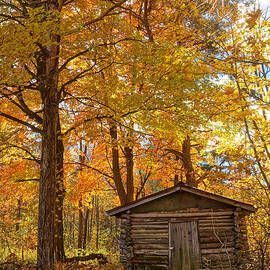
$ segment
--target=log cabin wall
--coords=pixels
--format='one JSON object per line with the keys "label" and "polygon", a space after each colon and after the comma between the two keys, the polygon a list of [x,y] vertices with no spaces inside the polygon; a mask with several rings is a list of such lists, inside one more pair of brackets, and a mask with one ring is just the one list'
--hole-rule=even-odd
{"label": "log cabin wall", "polygon": [[120,263],[124,266],[124,270],[130,270],[133,268],[132,265],[131,260],[133,256],[132,250],[133,250],[132,246],[131,231],[131,222],[130,213],[128,210],[126,214],[125,214],[121,217],[120,232],[120,239],[119,243],[120,249]]}
{"label": "log cabin wall", "polygon": [[198,227],[201,262],[201,269],[218,270],[240,269],[239,266],[243,263],[243,259],[246,255],[243,246],[247,246],[244,242],[246,241],[245,232],[244,215],[240,209],[227,208],[215,209],[196,209],[192,208],[183,210],[167,212],[125,213],[121,215],[121,244],[120,242],[121,261],[125,267],[125,270],[138,269],[169,269],[169,222],[180,222],[197,221]]}
{"label": "log cabin wall", "polygon": [[175,185],[175,186],[122,206],[107,211],[110,216],[115,216],[121,219],[120,252],[120,260],[123,265],[125,270],[159,270],[163,269],[176,270],[191,269],[198,270],[202,269],[207,270],[221,270],[245,269],[248,259],[248,245],[246,231],[245,216],[257,211],[252,205],[248,204],[187,186],[182,183]]}

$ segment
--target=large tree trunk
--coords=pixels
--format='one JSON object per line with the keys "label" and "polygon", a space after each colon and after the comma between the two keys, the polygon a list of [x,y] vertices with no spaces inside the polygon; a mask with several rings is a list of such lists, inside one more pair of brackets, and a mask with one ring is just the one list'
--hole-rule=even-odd
{"label": "large tree trunk", "polygon": [[134,186],[133,169],[134,165],[133,156],[133,148],[131,147],[125,147],[124,150],[126,162],[127,180],[127,191],[126,202],[130,202],[134,200]]}
{"label": "large tree trunk", "polygon": [[38,232],[38,250],[37,259],[38,267],[43,270],[54,269],[54,264],[55,260],[54,253],[55,217],[56,187],[56,138],[57,116],[57,92],[55,91],[48,85],[46,91],[43,96],[44,106],[43,126],[42,147],[41,168],[39,190],[39,209]]}
{"label": "large tree trunk", "polygon": [[[179,179],[179,175],[176,171],[174,178],[174,185],[177,185],[178,184],[180,180]],[[176,155],[175,158],[176,161],[180,161],[178,160],[180,159],[178,155]]]}
{"label": "large tree trunk", "polygon": [[110,123],[110,132],[112,148],[112,161],[113,173],[113,177],[116,188],[120,201],[121,205],[123,205],[127,202],[127,198],[126,194],[122,180],[120,169],[119,158],[118,142],[117,129],[116,125],[114,123]]}
{"label": "large tree trunk", "polygon": [[[55,269],[55,227],[56,193],[57,150],[57,135],[58,113],[58,67],[59,43],[60,39],[58,35],[48,30],[48,37],[52,43],[47,47],[43,47],[40,52],[36,57],[37,61],[37,74],[43,107],[43,121],[42,144],[42,150],[40,172],[39,197],[39,209],[38,232],[37,265],[38,269],[46,270],[50,269],[51,270]],[[45,6],[47,12],[54,12],[58,11],[58,1],[53,0],[47,2]],[[53,19],[51,15],[48,20]]]}
{"label": "large tree trunk", "polygon": [[184,170],[185,170],[186,180],[187,185],[194,187],[197,187],[198,185],[198,184],[195,177],[195,173],[192,162],[191,157],[191,147],[190,138],[191,137],[187,136],[182,145],[182,159]]}
{"label": "large tree trunk", "polygon": [[64,238],[63,233],[64,235],[63,222],[63,206],[65,194],[64,180],[63,167],[64,151],[64,147],[63,142],[61,138],[61,131],[60,120],[58,116],[57,135],[57,165],[56,180],[57,178],[56,185],[56,209],[55,214],[56,212],[55,233],[55,246],[56,260],[61,262],[64,261],[65,257],[64,244]]}

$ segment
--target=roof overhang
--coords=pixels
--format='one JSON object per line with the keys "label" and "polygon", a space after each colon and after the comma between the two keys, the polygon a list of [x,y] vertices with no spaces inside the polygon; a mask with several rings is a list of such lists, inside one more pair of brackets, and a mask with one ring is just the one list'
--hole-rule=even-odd
{"label": "roof overhang", "polygon": [[183,191],[197,195],[203,197],[224,203],[232,206],[241,208],[249,212],[256,212],[256,208],[250,204],[245,203],[219,195],[209,192],[205,191],[182,184],[184,183],[180,183],[172,187],[145,197],[135,201],[125,204],[127,205],[117,207],[107,211],[107,213],[111,216],[119,215],[120,214],[131,209],[141,205],[155,200],[165,196],[169,195],[178,191]]}

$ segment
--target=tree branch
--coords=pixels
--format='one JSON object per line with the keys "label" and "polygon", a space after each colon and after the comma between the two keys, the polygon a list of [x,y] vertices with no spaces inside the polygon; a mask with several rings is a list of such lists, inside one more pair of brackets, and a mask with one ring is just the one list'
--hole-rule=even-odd
{"label": "tree branch", "polygon": [[63,164],[72,165],[76,165],[83,166],[87,168],[95,171],[111,179],[113,179],[113,177],[105,173],[98,169],[83,163],[75,162],[67,162]]}
{"label": "tree branch", "polygon": [[30,128],[33,131],[37,133],[42,134],[43,131],[40,129],[31,124],[28,123],[24,121],[12,116],[0,111],[0,116],[2,116],[10,120],[23,125]]}
{"label": "tree branch", "polygon": [[104,12],[98,17],[97,18],[87,22],[82,26],[86,27],[97,22],[101,20],[103,20],[103,18],[110,15],[110,11],[111,12],[115,9],[121,6],[126,2],[127,2],[127,0],[123,0],[121,1],[110,8],[108,9]]}
{"label": "tree branch", "polygon": [[41,180],[38,178],[33,178],[31,179],[22,179],[16,180],[13,182],[19,183],[23,182],[27,182],[34,181],[38,182]]}
{"label": "tree branch", "polygon": [[8,145],[2,149],[0,151],[1,152],[7,149],[12,148],[16,148],[22,150],[31,156],[32,157],[31,161],[32,160],[36,162],[39,164],[40,164],[40,160],[35,156],[28,150],[21,146],[16,145],[12,144],[10,144]]}

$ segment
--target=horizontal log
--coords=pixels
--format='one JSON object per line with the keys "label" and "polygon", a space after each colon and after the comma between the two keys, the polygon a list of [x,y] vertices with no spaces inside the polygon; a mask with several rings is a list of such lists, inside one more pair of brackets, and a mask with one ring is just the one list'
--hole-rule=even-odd
{"label": "horizontal log", "polygon": [[[157,267],[165,267],[163,268],[168,269],[168,263],[160,263],[148,261],[138,260],[133,260],[135,261],[130,261],[135,265],[133,266],[140,265],[140,267],[145,265],[149,265]],[[136,267],[135,269],[137,269]]]}
{"label": "horizontal log", "polygon": [[230,236],[232,237],[220,237],[218,238],[214,236],[209,237],[201,238],[200,237],[200,242],[201,244],[208,243],[220,243],[220,241],[223,243],[230,242],[234,241],[234,237]]}
{"label": "horizontal log", "polygon": [[147,234],[145,235],[154,234],[168,234],[168,229],[164,229],[148,230],[143,230],[135,229],[137,230],[132,229],[131,231],[131,235],[136,234]]}
{"label": "horizontal log", "polygon": [[150,244],[148,243],[155,244],[166,244],[168,247],[168,238],[164,239],[158,239],[160,238],[154,239],[145,239],[135,238],[134,240],[133,238],[133,243],[136,244]]}
{"label": "horizontal log", "polygon": [[199,222],[199,225],[209,225],[224,224],[233,225],[234,227],[234,224],[232,220],[230,219],[216,219],[212,220],[201,220],[197,221]]}
{"label": "horizontal log", "polygon": [[143,228],[147,230],[147,229],[160,228],[168,228],[168,224],[152,224],[154,225],[150,224],[132,224],[131,228],[133,229],[138,228]]}
{"label": "horizontal log", "polygon": [[[210,221],[210,222],[218,220],[228,220],[233,221],[233,218],[231,214],[227,215],[223,215],[207,216],[198,216],[194,215],[185,217],[186,216],[182,216],[181,218],[173,216],[173,218],[171,215],[167,217],[136,217],[132,217],[131,222],[132,224],[137,223],[144,223],[142,224],[149,223],[153,223],[151,222],[159,223],[163,223],[167,224],[169,221],[178,222],[178,221],[181,222],[193,220],[203,221]],[[176,214],[182,214],[180,213],[176,212],[178,213]]]}
{"label": "horizontal log", "polygon": [[235,243],[233,242],[229,242],[223,243],[217,242],[215,243],[201,243],[200,245],[201,249],[214,248],[220,248],[235,247]]}
{"label": "horizontal log", "polygon": [[235,262],[228,260],[221,261],[217,260],[218,261],[213,261],[205,263],[203,263],[203,269],[220,269],[222,267],[225,269],[229,268],[230,270],[234,269],[236,270],[236,268],[234,268]]}
{"label": "horizontal log", "polygon": [[218,249],[201,249],[201,253],[202,255],[207,254],[216,254],[225,253],[225,254],[227,253],[234,252],[235,249],[233,248],[222,248]]}
{"label": "horizontal log", "polygon": [[147,256],[151,255],[164,256],[168,255],[168,249],[163,250],[161,249],[157,250],[149,249],[143,249],[139,250],[133,250],[133,253],[136,255],[149,255]]}
{"label": "horizontal log", "polygon": [[234,226],[233,222],[232,221],[228,219],[229,220],[223,221],[217,220],[201,221],[200,219],[199,223],[199,226]]}
{"label": "horizontal log", "polygon": [[212,228],[208,230],[199,230],[199,233],[201,237],[209,236],[213,235],[218,236],[234,236],[238,234],[232,230],[225,230],[227,231],[221,230],[213,230],[213,228]]}
{"label": "horizontal log", "polygon": [[138,250],[145,249],[154,250],[159,249],[168,250],[168,245],[167,243],[161,244],[157,244],[153,243],[155,244],[150,243],[146,244],[145,243],[143,244],[134,244],[133,246],[133,250]]}
{"label": "horizontal log", "polygon": [[159,220],[153,219],[149,220],[143,219],[142,220],[132,219],[131,224],[136,224],[140,225],[140,224],[144,225],[142,224],[150,224],[154,225],[155,224],[160,225],[160,224],[164,225],[168,225],[168,221],[164,220]]}
{"label": "horizontal log", "polygon": [[151,255],[141,256],[137,255],[132,258],[131,257],[131,262],[140,262],[147,263],[159,264],[168,263],[168,256],[166,255]]}
{"label": "horizontal log", "polygon": [[77,256],[69,258],[65,258],[64,262],[76,262],[87,261],[96,259],[102,264],[106,264],[108,262],[107,257],[106,258],[103,254],[97,253],[93,253],[83,256]]}
{"label": "horizontal log", "polygon": [[[158,266],[156,265],[168,265],[168,256],[166,255],[162,255],[154,256],[156,255],[148,256],[144,256],[136,255],[135,257],[131,258],[130,262],[135,263],[146,264]],[[138,256],[140,257],[137,257]]]}
{"label": "horizontal log", "polygon": [[229,231],[229,230],[233,231],[234,227],[235,226],[225,226],[211,227],[199,226],[199,230],[202,231],[208,230],[223,231]]}
{"label": "horizontal log", "polygon": [[214,212],[203,212],[199,211],[201,212],[165,212],[167,213],[157,212],[143,213],[131,214],[131,217],[165,217],[163,218],[170,217],[190,217],[195,216],[199,217],[206,216],[206,217],[219,216],[230,215],[234,212],[230,211]]}
{"label": "horizontal log", "polygon": [[211,261],[211,262],[207,264],[208,263],[203,264],[206,266],[207,265],[213,268],[213,267],[217,267],[213,269],[215,269],[219,267],[223,267],[222,266],[226,268],[227,267],[233,267],[234,263],[233,261],[226,260],[222,261],[216,260],[218,261]]}
{"label": "horizontal log", "polygon": [[211,262],[212,261],[221,261],[228,260],[233,261],[235,256],[233,255],[235,254],[230,253],[228,254],[208,254],[202,255],[202,259],[203,263],[205,261]]}
{"label": "horizontal log", "polygon": [[143,234],[139,235],[141,234],[133,234],[132,233],[131,238],[136,239],[134,238],[149,239],[168,239],[168,234],[162,234],[164,235],[160,234],[159,235],[153,234],[154,235]]}

